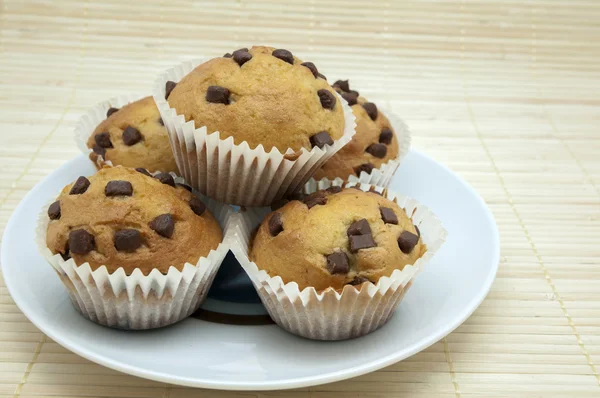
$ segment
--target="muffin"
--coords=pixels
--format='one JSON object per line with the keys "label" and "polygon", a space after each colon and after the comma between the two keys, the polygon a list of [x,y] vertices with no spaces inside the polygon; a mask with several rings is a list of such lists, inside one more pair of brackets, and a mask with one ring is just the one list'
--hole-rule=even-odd
{"label": "muffin", "polygon": [[434,254],[444,242],[445,232],[439,222],[431,212],[413,200],[386,191],[364,184],[358,189],[352,182],[346,185],[352,188],[344,189],[324,179],[308,186],[306,195],[289,202],[273,212],[263,209],[253,208],[241,213],[236,222],[238,245],[232,246],[232,250],[251,279],[263,303],[276,323],[287,331],[307,338],[323,340],[338,340],[356,337],[372,332],[387,322],[421,268]]}
{"label": "muffin", "polygon": [[357,123],[356,133],[350,142],[327,161],[314,177],[317,181],[322,178],[348,180],[349,176],[360,176],[362,172],[371,174],[374,169],[378,169],[383,165],[393,160],[397,160],[399,156],[399,146],[397,133],[387,117],[377,108],[376,104],[369,102],[356,91],[350,89],[348,80],[339,80],[332,85],[351,107]]}
{"label": "muffin", "polygon": [[91,133],[88,132],[86,146],[91,149],[90,158],[100,168],[104,161],[110,161],[112,165],[119,165],[129,167],[141,167],[153,172],[159,171],[166,172],[179,172],[170,146],[168,135],[159,112],[152,97],[148,96],[125,105],[121,108],[110,107],[106,112],[106,119],[100,122]]}
{"label": "muffin", "polygon": [[259,46],[249,49],[243,48],[218,58],[184,63],[161,74],[155,84],[154,97],[171,139],[176,159],[186,180],[203,194],[225,203],[247,206],[266,206],[301,187],[323,163],[349,141],[354,133],[354,117],[350,108],[329,84],[313,63],[300,60],[287,50]]}
{"label": "muffin", "polygon": [[[84,316],[103,325],[128,329],[144,329],[162,326],[175,322],[191,314],[200,304],[227,249],[222,247],[223,235],[221,227],[204,202],[190,192],[188,187],[168,173],[160,173],[153,177],[144,169],[137,170],[121,167],[107,167],[88,178],[81,176],[74,183],[67,185],[41,218],[41,231],[46,257],[52,264],[66,286],[76,307]],[[111,283],[105,288],[105,283],[108,279]]]}

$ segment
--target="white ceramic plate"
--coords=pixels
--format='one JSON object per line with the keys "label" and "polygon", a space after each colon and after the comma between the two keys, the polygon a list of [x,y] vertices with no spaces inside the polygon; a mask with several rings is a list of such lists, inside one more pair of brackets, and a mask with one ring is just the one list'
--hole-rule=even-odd
{"label": "white ceramic plate", "polygon": [[[356,340],[337,342],[316,342],[293,336],[271,324],[251,325],[247,323],[264,323],[264,312],[253,293],[244,274],[235,272],[235,264],[227,263],[211,298],[203,307],[207,309],[199,318],[191,318],[173,326],[153,331],[127,332],[108,329],[87,321],[75,311],[58,277],[37,251],[34,239],[34,225],[41,207],[65,185],[81,175],[90,175],[96,170],[84,155],[68,162],[32,189],[15,210],[6,228],[2,243],[1,261],[6,285],[16,304],[33,323],[51,338],[68,349],[92,361],[123,372],[168,383],[209,388],[240,390],[260,390],[294,388],[336,381],[374,371],[413,355],[439,340],[460,325],[478,306],[486,295],[495,277],[499,259],[499,237],[493,216],[482,200],[472,188],[448,169],[419,152],[412,151],[403,162],[390,185],[393,190],[411,196],[432,209],[448,231],[448,240],[415,282],[390,322],[378,331]],[[248,314],[239,318],[244,325],[225,324],[201,319],[219,319],[218,313]]]}

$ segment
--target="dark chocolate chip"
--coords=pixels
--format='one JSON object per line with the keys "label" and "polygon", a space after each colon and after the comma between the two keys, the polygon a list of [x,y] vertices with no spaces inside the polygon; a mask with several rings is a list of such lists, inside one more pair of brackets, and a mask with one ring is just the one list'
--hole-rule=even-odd
{"label": "dark chocolate chip", "polygon": [[421,235],[420,231],[418,227],[419,226],[414,225],[416,226],[414,226],[417,233],[417,236],[420,237]]}
{"label": "dark chocolate chip", "polygon": [[342,93],[341,95],[347,102],[349,106],[352,106],[357,104],[357,99],[358,97],[352,94],[348,93]]}
{"label": "dark chocolate chip", "polygon": [[398,239],[398,245],[401,251],[406,254],[409,254],[417,244],[420,237],[408,231],[403,231]]}
{"label": "dark chocolate chip", "polygon": [[246,48],[245,48],[234,51],[232,55],[233,59],[240,67],[244,64],[252,59],[252,55],[250,54]]}
{"label": "dark chocolate chip", "polygon": [[206,205],[199,199],[197,197],[193,197],[189,202],[190,207],[195,214],[199,216],[202,216],[206,209]]}
{"label": "dark chocolate chip", "polygon": [[75,195],[82,194],[87,191],[88,187],[90,186],[90,182],[86,177],[82,176],[80,176],[76,181],[72,187],[69,193],[71,195]]}
{"label": "dark chocolate chip", "polygon": [[367,220],[365,219],[361,219],[352,223],[349,227],[347,231],[347,235],[349,236],[360,235],[367,235],[372,233],[371,230],[370,226]]}
{"label": "dark chocolate chip", "polygon": [[233,55],[230,53],[226,53],[222,56],[225,58],[232,58]]}
{"label": "dark chocolate chip", "polygon": [[111,142],[110,138],[110,134],[107,132],[103,132],[98,134],[94,137],[96,145],[103,148],[113,148],[112,142]]}
{"label": "dark chocolate chip", "polygon": [[342,191],[342,187],[338,186],[330,186],[330,187],[326,189],[326,191],[332,194],[338,193]]}
{"label": "dark chocolate chip", "polygon": [[60,219],[61,215],[60,201],[56,201],[50,205],[47,212],[49,218],[52,220]]}
{"label": "dark chocolate chip", "polygon": [[107,112],[106,117],[107,115],[107,118],[111,116],[114,113],[120,110],[119,109],[119,108],[110,107]]}
{"label": "dark chocolate chip", "polygon": [[315,78],[316,78],[320,75],[319,74],[317,67],[311,62],[304,62],[300,65],[304,66],[309,69]]}
{"label": "dark chocolate chip", "polygon": [[303,203],[307,205],[308,209],[310,209],[315,206],[318,205],[325,205],[327,202],[327,197],[325,191],[321,190],[306,196],[302,199]]}
{"label": "dark chocolate chip", "polygon": [[163,126],[164,126],[164,122],[161,116],[158,120],[158,123]]}
{"label": "dark chocolate chip", "polygon": [[99,145],[94,145],[93,149],[92,147],[93,152],[97,154],[98,156],[102,156],[104,159],[106,154],[106,149],[98,146]]}
{"label": "dark chocolate chip", "polygon": [[152,175],[144,168],[136,168],[135,170],[138,172],[150,177],[152,177]]}
{"label": "dark chocolate chip", "polygon": [[318,77],[323,78],[321,79],[327,80],[326,76],[320,73],[318,73]]}
{"label": "dark chocolate chip", "polygon": [[316,147],[322,148],[326,145],[333,145],[333,141],[327,131],[322,131],[310,137],[310,142],[313,147],[318,146]]}
{"label": "dark chocolate chip", "polygon": [[369,116],[372,120],[376,120],[378,115],[378,112],[377,107],[374,103],[368,102],[361,105],[363,106],[363,107]]}
{"label": "dark chocolate chip", "polygon": [[94,236],[83,229],[78,229],[70,231],[68,239],[68,243],[70,252],[77,254],[86,254],[93,250],[95,243]]}
{"label": "dark chocolate chip", "polygon": [[344,92],[348,92],[350,91],[349,84],[349,80],[337,80],[333,85],[333,87],[337,87],[338,88]]}
{"label": "dark chocolate chip", "polygon": [[278,235],[279,233],[283,231],[283,223],[281,219],[281,213],[277,212],[275,212],[270,218],[268,223],[268,227],[270,235],[274,237]]}
{"label": "dark chocolate chip", "polygon": [[287,199],[291,200],[295,200],[302,201],[305,197],[306,196],[301,190],[297,190],[288,195]]}
{"label": "dark chocolate chip", "polygon": [[241,48],[235,51],[247,52],[250,50],[247,48]]}
{"label": "dark chocolate chip", "polygon": [[117,231],[114,235],[114,244],[117,250],[127,252],[133,252],[142,245],[142,238],[141,234],[138,230],[134,229],[124,229]]}
{"label": "dark chocolate chip", "polygon": [[141,141],[142,140],[142,136],[140,132],[135,128],[131,126],[128,126],[123,132],[122,138],[124,143],[129,146],[131,146]]}
{"label": "dark chocolate chip", "polygon": [[327,260],[327,268],[330,274],[343,274],[348,273],[349,269],[349,263],[348,256],[343,251],[338,251],[326,256]]}
{"label": "dark chocolate chip", "polygon": [[349,90],[348,93],[349,94],[354,96],[359,97],[359,95],[360,95],[358,91],[353,90]]}
{"label": "dark chocolate chip", "polygon": [[120,180],[112,180],[114,181],[109,181],[105,187],[105,194],[107,197],[118,196],[132,196],[133,190],[132,184],[128,181]]}
{"label": "dark chocolate chip", "polygon": [[366,234],[364,235],[352,235],[349,237],[350,241],[350,250],[354,253],[358,252],[358,250],[363,249],[374,247],[377,245],[373,238],[371,234]]}
{"label": "dark chocolate chip", "polygon": [[175,187],[175,183],[174,179],[169,173],[165,172],[161,172],[154,177],[162,183],[174,187]]}
{"label": "dark chocolate chip", "polygon": [[383,221],[387,224],[393,224],[397,225],[398,223],[398,219],[395,213],[391,208],[381,207],[380,209],[380,213]]}
{"label": "dark chocolate chip", "polygon": [[383,144],[389,144],[392,142],[393,136],[393,132],[391,129],[387,128],[383,128],[381,131],[379,138],[379,142]]}
{"label": "dark chocolate chip", "polygon": [[376,143],[369,145],[366,149],[366,151],[375,157],[380,158],[384,158],[387,153],[387,148],[385,144],[377,143]]}
{"label": "dark chocolate chip", "polygon": [[294,63],[294,58],[291,52],[287,50],[283,49],[277,49],[273,51],[272,55],[277,58],[283,60],[283,61],[293,65]]}
{"label": "dark chocolate chip", "polygon": [[359,176],[360,176],[361,172],[365,172],[368,174],[370,174],[374,168],[374,165],[370,163],[365,163],[355,168],[356,175]]}
{"label": "dark chocolate chip", "polygon": [[189,185],[181,183],[176,183],[176,185],[181,187],[189,191],[190,192],[192,192],[192,188]]}
{"label": "dark chocolate chip", "polygon": [[209,86],[207,90],[205,98],[208,102],[212,103],[229,104],[229,100],[230,92],[227,88],[219,86]]}
{"label": "dark chocolate chip", "polygon": [[347,284],[349,284],[353,286],[356,286],[369,281],[368,279],[361,276],[355,276],[355,277],[352,281]]}
{"label": "dark chocolate chip", "polygon": [[149,224],[149,227],[160,235],[167,238],[171,238],[174,231],[175,222],[173,216],[170,214],[162,214],[153,219]]}
{"label": "dark chocolate chip", "polygon": [[169,99],[168,98],[173,90],[176,86],[178,84],[172,81],[167,81],[165,85],[165,99]]}
{"label": "dark chocolate chip", "polygon": [[336,102],[336,98],[335,95],[328,90],[326,89],[320,89],[317,93],[319,97],[321,104],[323,108],[333,110],[335,107]]}

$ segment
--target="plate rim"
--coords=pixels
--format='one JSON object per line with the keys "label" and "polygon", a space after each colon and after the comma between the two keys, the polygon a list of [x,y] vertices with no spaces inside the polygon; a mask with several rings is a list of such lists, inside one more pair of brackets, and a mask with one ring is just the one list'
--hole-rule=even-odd
{"label": "plate rim", "polygon": [[[344,380],[373,372],[408,358],[436,343],[451,333],[466,321],[481,304],[488,294],[496,277],[499,268],[500,252],[500,238],[496,221],[487,204],[479,194],[470,184],[444,164],[436,160],[422,152],[411,148],[409,152],[421,157],[435,164],[454,176],[458,182],[478,200],[491,227],[493,243],[493,250],[490,254],[492,261],[492,268],[476,295],[472,306],[463,308],[454,322],[439,330],[425,339],[415,343],[401,351],[399,356],[397,351],[375,361],[334,372],[313,376],[306,376],[298,378],[292,378],[282,381],[269,381],[241,382],[231,381],[226,383],[182,376],[166,376],[159,372],[121,363],[111,358],[91,352],[84,346],[70,344],[68,339],[57,335],[49,328],[50,332],[36,320],[32,320],[28,314],[23,308],[29,309],[27,302],[14,293],[11,287],[12,274],[5,266],[0,267],[2,271],[4,282],[11,297],[17,307],[41,332],[66,349],[90,361],[114,370],[134,376],[166,383],[190,387],[241,391],[256,390],[279,390],[314,386]],[[6,242],[7,231],[11,230],[15,222],[15,216],[32,194],[35,187],[46,182],[57,172],[69,167],[70,163],[85,155],[80,155],[70,159],[42,179],[26,194],[13,211],[5,227],[2,239],[0,258],[0,264],[6,264]]]}

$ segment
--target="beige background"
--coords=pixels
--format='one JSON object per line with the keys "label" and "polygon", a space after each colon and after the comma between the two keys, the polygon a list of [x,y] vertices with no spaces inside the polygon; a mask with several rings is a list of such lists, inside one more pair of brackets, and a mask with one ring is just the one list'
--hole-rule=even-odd
{"label": "beige background", "polygon": [[0,278],[0,398],[42,396],[87,397],[272,397],[446,397],[505,396],[600,397],[600,387],[600,55],[600,3],[593,1],[422,1],[406,3],[387,1],[294,1],[285,7],[274,0],[201,3],[183,0],[105,1],[30,1],[4,0],[0,9],[0,230],[23,195],[41,178],[79,153],[72,140],[72,129],[79,116],[91,105],[112,96],[133,91],[149,91],[155,74],[173,64],[198,55],[216,55],[255,43],[290,49],[305,60],[313,61],[331,82],[338,77],[349,77],[355,89],[404,117],[414,132],[414,146],[444,163],[468,180],[483,196],[495,214],[503,241],[499,274],[488,298],[469,320],[448,337],[406,361],[355,379],[293,392],[235,393],[191,390],[135,378],[100,367],[72,354],[43,336],[16,308]]}

